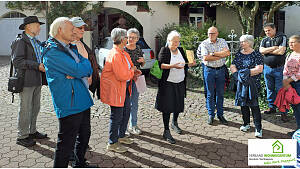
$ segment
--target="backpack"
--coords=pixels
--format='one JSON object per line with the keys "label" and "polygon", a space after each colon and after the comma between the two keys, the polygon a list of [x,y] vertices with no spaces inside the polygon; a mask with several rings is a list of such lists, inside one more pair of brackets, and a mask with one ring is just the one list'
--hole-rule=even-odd
{"label": "backpack", "polygon": [[[16,69],[15,68],[13,65],[13,60],[15,56],[15,52],[17,44],[17,43],[19,40],[23,40],[22,38],[22,34],[18,34],[16,39],[11,43],[11,51],[12,49],[11,55],[10,72],[8,80],[8,91],[11,92],[12,92],[12,104],[14,101],[14,93],[19,93],[23,91],[24,81],[24,70],[20,70]],[[25,53],[27,53],[27,45],[25,48]],[[25,54],[25,58],[26,60],[26,56]]]}

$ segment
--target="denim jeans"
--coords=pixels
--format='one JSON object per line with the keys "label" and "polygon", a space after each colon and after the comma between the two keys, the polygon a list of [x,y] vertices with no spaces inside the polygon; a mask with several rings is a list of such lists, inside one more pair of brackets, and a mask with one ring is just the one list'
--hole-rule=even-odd
{"label": "denim jeans", "polygon": [[272,68],[266,65],[264,65],[264,71],[263,69],[264,78],[266,86],[267,92],[267,99],[269,107],[272,108],[276,109],[276,107],[274,104],[277,94],[280,88],[282,88],[283,74],[283,66],[281,67],[276,68]]}
{"label": "denim jeans", "polygon": [[54,157],[54,168],[68,168],[69,159],[70,155],[73,149],[75,152],[75,160],[73,163],[73,167],[84,167],[85,163],[85,159],[84,159],[91,133],[90,116],[90,108],[85,111],[58,119],[59,123],[59,129],[56,149]]}
{"label": "denim jeans", "polygon": [[131,103],[130,119],[130,121],[129,119],[130,123],[130,127],[135,126],[137,126],[137,118],[138,106],[138,102],[139,94],[137,90],[135,82],[133,80],[132,85]]}
{"label": "denim jeans", "polygon": [[203,82],[204,90],[205,98],[207,98],[207,92],[205,80],[204,75],[204,68],[205,66],[203,62],[201,64],[202,68],[202,72]]}
{"label": "denim jeans", "polygon": [[20,108],[18,116],[18,138],[21,139],[28,138],[29,134],[33,134],[37,131],[36,128],[36,123],[38,114],[40,110],[40,106],[41,88],[43,86],[36,86],[34,87],[24,87],[22,92],[20,94],[19,92],[20,102]]}
{"label": "denim jeans", "polygon": [[[215,116],[215,110],[217,107],[217,115],[219,116],[223,116],[223,109],[224,95],[225,75],[225,67],[221,67],[223,68],[217,70],[215,69],[210,68],[206,66],[205,65],[204,72],[204,77],[206,85],[207,93],[207,97],[206,102],[207,104],[208,114],[213,117]],[[216,103],[214,99],[215,97],[215,92],[216,94]],[[216,93],[215,91],[216,89]]]}
{"label": "denim jeans", "polygon": [[[294,111],[294,115],[296,119],[297,127],[297,129],[300,129],[300,104],[296,104],[298,105],[291,105]],[[296,90],[297,94],[300,95],[300,81],[296,81],[298,82],[291,82],[292,87]]]}
{"label": "denim jeans", "polygon": [[131,106],[130,105],[130,94],[128,89],[128,85],[127,85],[125,102],[124,103],[124,107],[117,107],[111,106],[111,113],[109,123],[109,144],[113,144],[119,141],[117,139],[125,137],[125,132],[126,132],[129,119]]}

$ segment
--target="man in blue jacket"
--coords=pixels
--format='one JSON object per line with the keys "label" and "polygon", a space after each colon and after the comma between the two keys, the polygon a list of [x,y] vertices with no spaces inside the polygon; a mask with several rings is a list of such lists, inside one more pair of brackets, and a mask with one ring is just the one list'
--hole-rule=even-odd
{"label": "man in blue jacket", "polygon": [[54,167],[60,167],[58,168],[68,167],[69,160],[69,156],[74,148],[75,154],[75,160],[72,164],[73,167],[81,167],[79,168],[91,167],[86,162],[84,158],[91,133],[90,118],[90,108],[93,104],[93,101],[88,90],[88,86],[87,77],[90,77],[92,73],[92,69],[89,60],[80,55],[75,45],[69,43],[74,40],[74,36],[73,31],[74,27],[67,17],[61,17],[54,20],[50,27],[50,37],[47,42],[45,49],[43,52],[46,75],[53,102],[54,107],[59,123],[59,127],[57,145],[54,158]]}

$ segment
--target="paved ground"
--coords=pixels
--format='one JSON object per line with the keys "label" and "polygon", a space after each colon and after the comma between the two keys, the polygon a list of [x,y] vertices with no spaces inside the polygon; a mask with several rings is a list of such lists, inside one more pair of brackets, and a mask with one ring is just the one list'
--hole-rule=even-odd
{"label": "paved ground", "polygon": [[[181,167],[248,167],[247,162],[247,139],[254,139],[254,128],[253,124],[250,132],[244,133],[239,130],[242,120],[238,107],[235,107],[232,100],[226,99],[224,104],[225,110],[224,115],[230,121],[228,126],[221,125],[218,121],[212,126],[206,125],[207,116],[205,105],[204,96],[201,90],[197,89],[190,89],[187,96],[185,112],[180,115],[179,124],[184,131],[182,135],[171,132],[178,143],[171,145],[162,139],[163,126],[161,114],[153,108],[157,89],[154,87],[149,86],[148,91],[140,96],[139,105],[139,119],[138,124],[144,131],[142,135],[132,137],[136,142],[132,145],[128,146],[129,152],[122,154],[105,151],[108,135],[108,119],[110,112],[109,106],[100,103],[98,99],[92,109],[92,135],[90,141],[91,150],[86,155],[87,159],[92,163],[97,164],[101,167],[119,167],[117,168],[129,167],[133,168],[140,167],[172,167],[176,168]],[[10,168],[25,167],[40,168],[53,166],[53,156],[57,139],[58,123],[54,113],[50,94],[47,87],[42,87],[42,96],[41,100],[42,104],[37,125],[39,131],[47,133],[51,137],[47,140],[39,141],[34,147],[26,148],[15,144],[17,133],[17,116],[19,100],[17,95],[14,103],[11,103],[11,95],[7,90],[8,65],[0,67],[0,132],[0,167]],[[295,129],[295,121],[294,119],[288,123],[281,123],[279,119],[279,115],[267,115],[263,114],[263,134],[264,138],[289,138],[286,133]]]}

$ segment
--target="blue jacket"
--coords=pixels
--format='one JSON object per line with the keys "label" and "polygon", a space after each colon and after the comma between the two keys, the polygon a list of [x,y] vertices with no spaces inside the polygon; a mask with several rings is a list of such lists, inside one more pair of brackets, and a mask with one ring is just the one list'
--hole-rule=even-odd
{"label": "blue jacket", "polygon": [[238,106],[257,106],[258,104],[257,87],[256,89],[255,79],[251,77],[250,73],[250,69],[243,69],[241,70],[240,70],[236,73],[234,75],[237,79],[237,88],[235,101],[235,105]]}
{"label": "blue jacket", "polygon": [[[89,108],[94,104],[89,92],[85,85],[81,79],[83,77],[87,77],[91,76],[92,72],[92,68],[89,60],[79,55],[76,45],[70,45],[73,52],[79,56],[80,62],[76,64],[76,62],[70,53],[55,39],[50,37],[46,42],[46,46],[43,52],[43,62],[45,66],[46,76],[51,94],[55,111],[58,118],[62,118],[70,115],[79,113]],[[66,76],[68,75],[74,77],[74,79],[67,79]]]}

